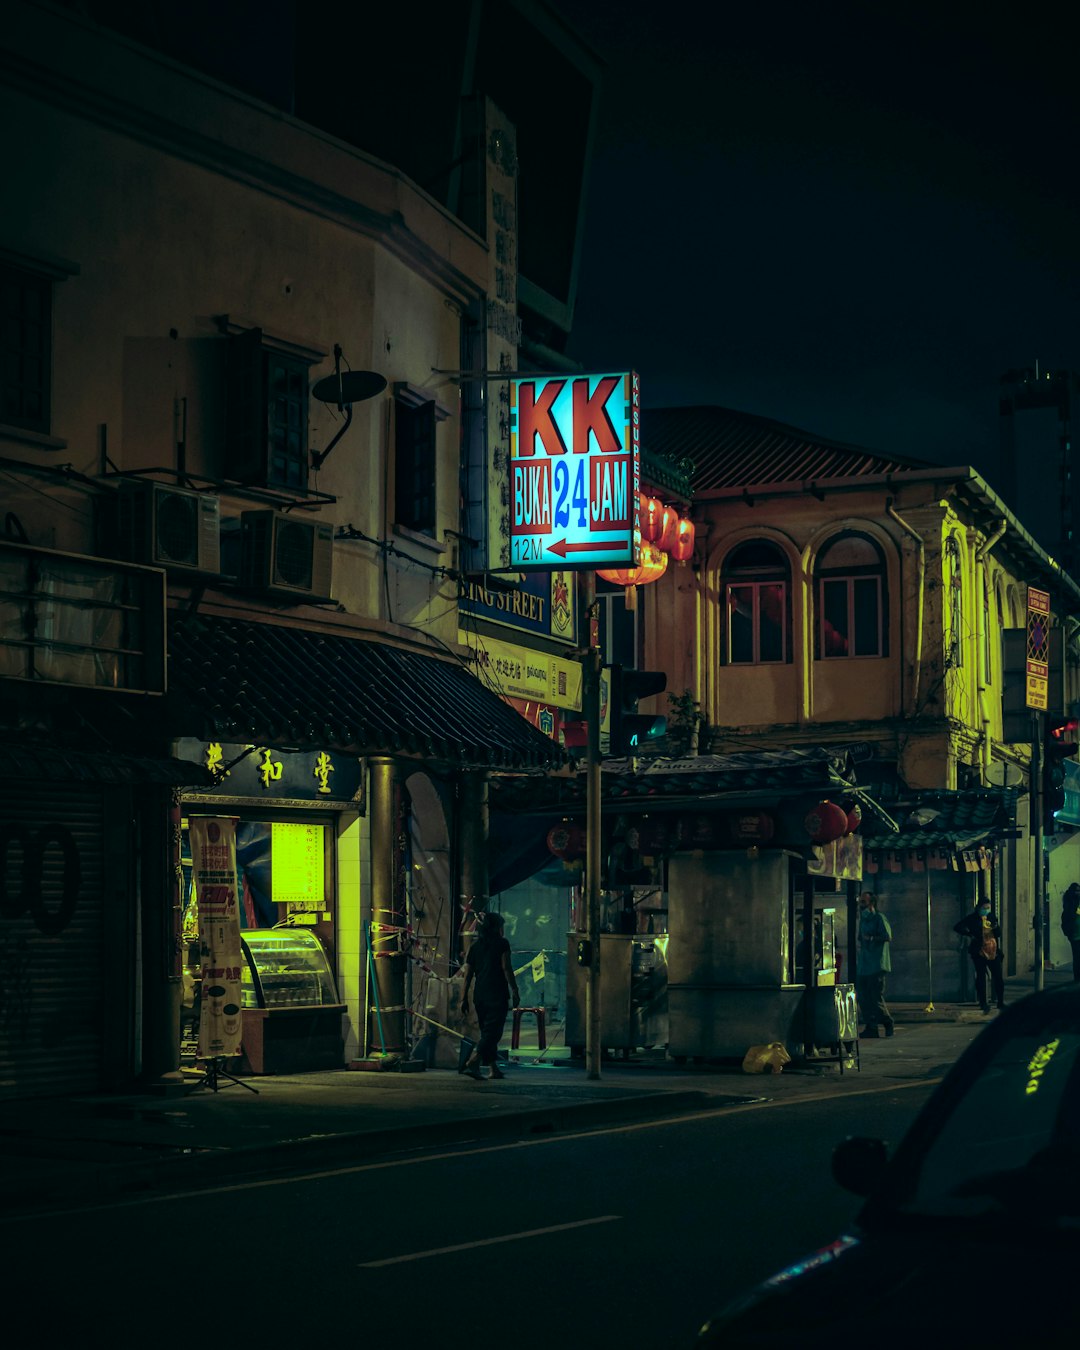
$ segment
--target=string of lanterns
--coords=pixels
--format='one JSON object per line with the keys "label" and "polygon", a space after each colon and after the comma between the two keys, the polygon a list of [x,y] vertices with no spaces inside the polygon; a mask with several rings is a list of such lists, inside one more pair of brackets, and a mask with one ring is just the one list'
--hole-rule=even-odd
{"label": "string of lanterns", "polygon": [[679,513],[677,509],[643,493],[640,496],[640,562],[636,568],[598,569],[597,575],[605,580],[628,589],[656,581],[665,573],[670,557],[683,566],[694,555],[695,527],[693,521]]}

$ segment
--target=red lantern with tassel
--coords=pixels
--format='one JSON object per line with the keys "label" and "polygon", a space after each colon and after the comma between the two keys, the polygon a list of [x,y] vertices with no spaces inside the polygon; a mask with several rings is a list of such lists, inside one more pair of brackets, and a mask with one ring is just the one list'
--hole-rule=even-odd
{"label": "red lantern with tassel", "polygon": [[641,535],[644,542],[655,543],[660,535],[663,522],[663,507],[657,498],[640,494]]}
{"label": "red lantern with tassel", "polygon": [[664,506],[659,536],[656,541],[657,547],[667,554],[671,553],[674,546],[679,518],[678,512],[674,507]]}
{"label": "red lantern with tassel", "polygon": [[695,527],[693,521],[685,517],[680,517],[677,523],[675,540],[671,550],[671,555],[677,563],[684,564],[693,556],[695,537]]}
{"label": "red lantern with tassel", "polygon": [[846,833],[854,833],[859,827],[861,823],[862,817],[861,807],[856,803],[847,811],[847,826]]}
{"label": "red lantern with tassel", "polygon": [[668,556],[659,550],[656,545],[643,541],[641,546],[640,565],[636,568],[598,569],[597,575],[613,584],[630,588],[658,580],[666,570],[668,562]]}

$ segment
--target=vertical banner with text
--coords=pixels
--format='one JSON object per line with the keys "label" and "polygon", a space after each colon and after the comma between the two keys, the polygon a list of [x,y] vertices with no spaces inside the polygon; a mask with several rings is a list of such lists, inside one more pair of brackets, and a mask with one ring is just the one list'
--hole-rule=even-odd
{"label": "vertical banner with text", "polygon": [[1035,710],[1046,710],[1048,706],[1050,619],[1050,598],[1048,592],[1028,586],[1027,592],[1026,707]]}
{"label": "vertical banner with text", "polygon": [[237,888],[235,821],[230,818],[191,817],[190,831],[193,871],[198,906],[201,988],[198,1057],[204,1059],[232,1057],[240,1053],[242,1023],[241,1010],[241,973],[242,959]]}

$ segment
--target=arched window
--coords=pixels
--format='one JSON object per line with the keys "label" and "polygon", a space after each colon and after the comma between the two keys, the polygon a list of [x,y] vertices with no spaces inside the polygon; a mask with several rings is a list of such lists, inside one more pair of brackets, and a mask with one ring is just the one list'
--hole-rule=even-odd
{"label": "arched window", "polygon": [[884,559],[876,543],[866,535],[846,530],[829,541],[819,555],[816,568],[816,588],[818,619],[815,630],[815,655],[819,658],[850,657],[874,657],[887,655],[887,597]]}
{"label": "arched window", "polygon": [[723,565],[722,578],[725,608],[724,661],[728,664],[752,664],[783,663],[790,660],[790,570],[786,557],[776,545],[758,540],[740,545],[729,554]]}

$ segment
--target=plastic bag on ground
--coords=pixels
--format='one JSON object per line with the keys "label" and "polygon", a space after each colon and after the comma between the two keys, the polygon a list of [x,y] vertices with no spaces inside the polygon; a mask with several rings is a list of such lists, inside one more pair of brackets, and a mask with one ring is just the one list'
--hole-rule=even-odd
{"label": "plastic bag on ground", "polygon": [[766,1044],[751,1046],[744,1058],[742,1064],[743,1071],[748,1073],[781,1072],[784,1065],[790,1062],[791,1056],[782,1043],[773,1042]]}

